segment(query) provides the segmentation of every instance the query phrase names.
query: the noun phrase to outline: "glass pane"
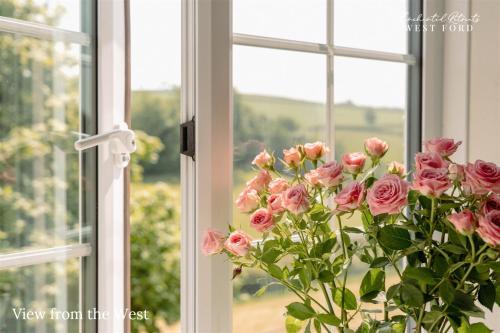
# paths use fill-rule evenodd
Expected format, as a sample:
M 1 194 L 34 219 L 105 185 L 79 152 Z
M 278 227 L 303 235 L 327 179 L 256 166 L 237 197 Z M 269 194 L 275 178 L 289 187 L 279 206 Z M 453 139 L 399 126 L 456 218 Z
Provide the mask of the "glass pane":
M 93 1 L 85 0 L 22 0 L 18 1 L 14 0 L 2 0 L 0 7 L 0 16 L 44 24 L 63 29 L 74 31 L 79 31 L 88 32 L 84 25 L 88 24 L 88 20 L 87 15 L 93 7 Z
M 298 144 L 320 140 L 324 141 L 326 137 L 325 121 L 326 117 L 326 60 L 324 56 L 318 55 L 239 46 L 234 46 L 233 51 L 233 75 L 234 89 L 233 102 L 234 163 L 233 196 L 235 200 L 245 186 L 245 182 L 255 174 L 251 167 L 251 163 L 256 154 L 265 148 L 276 153 L 276 157 L 282 157 L 282 150 Z M 233 310 L 233 330 L 240 333 L 261 332 L 284 332 L 284 307 L 296 296 L 275 285 L 261 297 L 250 297 L 269 279 L 256 270 L 244 270 L 242 274 L 234 280 L 234 290 L 235 304 Z M 234 207 L 233 214 L 233 224 L 257 238 L 259 234 L 249 227 L 249 216 L 241 213 Z
M 148 321 L 131 320 L 133 332 L 166 332 L 171 333 L 180 331 L 180 216 L 181 212 L 180 197 L 180 168 L 179 141 L 181 65 L 181 0 L 131 0 L 132 111 L 132 123 L 137 135 L 138 151 L 132 155 L 131 208 L 131 283 L 132 311 L 148 310 Z M 160 42 L 151 36 L 162 36 Z
M 383 160 L 387 163 L 393 161 L 404 162 L 406 91 L 406 80 L 407 68 L 405 64 L 341 57 L 336 57 L 334 65 L 335 127 L 335 158 L 340 161 L 342 155 L 347 152 L 363 151 L 364 139 L 372 137 L 378 137 L 389 143 L 390 148 Z M 350 224 L 361 224 L 359 216 L 355 215 L 350 219 Z
M 270 37 L 302 41 L 326 43 L 326 0 L 233 0 L 233 29 L 234 33 L 239 33 Z
M 80 259 L 72 259 L 65 262 L 60 262 L 7 270 L 3 270 L 0 276 L 0 332 L 18 333 L 53 332 L 78 332 L 80 324 L 83 320 L 85 312 L 80 308 L 79 299 L 79 283 Z M 36 311 L 39 316 L 29 319 L 27 311 Z
M 92 126 L 94 108 L 91 76 L 92 64 L 87 62 L 92 57 L 84 57 L 80 46 L 44 41 L 0 32 L 0 52 L 4 65 L 0 69 L 0 192 L 0 253 L 37 248 L 42 248 L 80 242 L 80 170 L 79 153 L 74 149 L 73 144 L 78 138 L 78 133 L 85 130 L 91 133 L 96 129 Z M 80 124 L 81 117 L 88 124 Z
M 390 52 L 407 53 L 407 36 L 408 32 L 407 27 L 407 1 L 403 0 L 334 0 L 334 45 L 339 46 L 377 50 Z

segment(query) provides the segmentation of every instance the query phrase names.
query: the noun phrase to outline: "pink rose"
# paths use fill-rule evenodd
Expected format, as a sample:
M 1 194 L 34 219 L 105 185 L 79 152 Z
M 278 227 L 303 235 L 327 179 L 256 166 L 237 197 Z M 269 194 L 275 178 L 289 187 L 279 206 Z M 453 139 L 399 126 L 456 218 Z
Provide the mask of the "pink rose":
M 317 175 L 317 179 L 320 185 L 328 188 L 337 186 L 341 183 L 343 178 L 342 169 L 342 165 L 334 161 L 332 161 L 322 165 L 316 169 Z
M 449 178 L 453 181 L 458 181 L 460 182 L 464 180 L 465 174 L 464 167 L 463 165 L 452 163 L 454 164 L 450 164 L 448 168 L 449 174 Z
M 350 211 L 356 209 L 360 206 L 363 201 L 364 197 L 364 185 L 356 181 L 349 184 L 345 187 L 335 196 L 334 200 L 337 205 L 336 209 L 339 211 Z
M 267 186 L 270 182 L 272 178 L 270 174 L 267 170 L 261 170 L 256 176 L 246 183 L 247 187 L 251 188 L 259 192 L 266 188 Z
M 260 208 L 252 214 L 250 221 L 250 226 L 259 232 L 264 232 L 268 231 L 273 228 L 275 223 L 274 222 L 272 213 L 267 209 L 263 208 Z
M 259 204 L 260 200 L 259 195 L 258 197 L 257 191 L 251 188 L 247 188 L 240 193 L 235 203 L 236 203 L 237 208 L 242 212 L 247 213 L 257 208 Z
M 252 162 L 253 165 L 256 165 L 261 168 L 268 168 L 272 166 L 274 161 L 273 160 L 272 156 L 265 150 L 264 150 L 257 155 Z
M 310 171 L 304 175 L 304 177 L 310 184 L 314 186 L 319 185 L 318 177 L 318 173 L 316 169 Z
M 375 182 L 372 187 L 368 191 L 367 196 L 367 200 L 370 210 L 373 215 L 379 215 L 384 213 L 393 214 L 399 213 L 408 202 L 407 198 L 409 190 L 409 184 L 396 175 L 387 174 Z
M 500 211 L 500 195 L 492 193 L 481 205 L 481 212 L 484 216 L 485 215 L 491 212 L 491 211 L 498 210 Z
M 446 190 L 450 188 L 452 184 L 448 176 L 447 169 L 430 169 L 425 169 L 417 170 L 417 171 L 414 177 L 412 188 L 427 196 L 436 197 L 440 197 Z
M 271 212 L 271 213 L 275 214 L 283 212 L 285 209 L 282 204 L 282 195 L 280 194 L 271 194 L 267 199 L 268 208 Z
M 205 231 L 202 242 L 202 253 L 206 256 L 216 254 L 220 252 L 224 248 L 225 234 L 213 229 L 209 229 Z
M 417 170 L 419 170 L 427 168 L 439 169 L 448 167 L 449 163 L 444 160 L 439 154 L 432 152 L 427 152 L 425 153 L 417 153 L 415 156 L 415 165 Z
M 477 231 L 478 235 L 487 243 L 495 247 L 500 245 L 500 211 L 495 210 L 490 212 L 484 216 L 480 216 Z
M 290 188 L 283 193 L 283 206 L 289 211 L 295 214 L 299 214 L 305 212 L 309 208 L 308 193 L 304 185 L 300 184 Z
M 447 218 L 454 226 L 459 233 L 465 235 L 471 235 L 474 231 L 476 227 L 476 219 L 473 213 L 468 209 L 466 209 L 461 212 L 452 214 L 447 217 Z
M 389 147 L 389 145 L 385 142 L 375 137 L 371 137 L 373 138 L 366 139 L 364 143 L 365 150 L 368 155 L 373 159 L 379 159 L 384 156 L 387 151 Z
M 274 194 L 276 193 L 280 193 L 284 191 L 290 187 L 289 183 L 284 179 L 282 178 L 276 178 L 269 183 L 269 191 Z
M 433 152 L 439 154 L 440 156 L 447 157 L 455 153 L 458 147 L 462 142 L 460 141 L 456 142 L 452 139 L 444 138 L 435 138 L 425 142 L 425 147 L 428 152 Z
M 474 194 L 480 195 L 485 194 L 491 191 L 495 193 L 500 193 L 500 168 L 493 163 L 486 162 L 481 160 L 477 160 L 474 164 L 468 163 L 465 169 L 465 180 L 464 187 L 470 192 Z
M 247 234 L 239 230 L 235 230 L 237 231 L 232 232 L 226 240 L 224 244 L 225 249 L 229 252 L 237 256 L 245 256 L 248 252 L 251 246 L 251 238 Z
M 307 143 L 303 146 L 306 157 L 311 160 L 316 160 L 322 157 L 327 153 L 329 152 L 329 148 L 323 143 L 318 141 L 314 143 Z
M 392 174 L 399 175 L 397 176 L 403 177 L 406 171 L 404 165 L 396 161 L 392 161 L 394 162 L 389 163 L 388 168 L 388 172 Z
M 344 168 L 348 173 L 353 174 L 357 174 L 361 172 L 364 166 L 366 159 L 366 155 L 362 153 L 358 152 L 353 152 L 355 153 L 347 153 L 342 156 L 342 163 Z
M 295 147 L 291 147 L 293 148 L 283 150 L 284 158 L 285 163 L 290 167 L 296 167 L 300 165 L 302 158 L 300 151 Z

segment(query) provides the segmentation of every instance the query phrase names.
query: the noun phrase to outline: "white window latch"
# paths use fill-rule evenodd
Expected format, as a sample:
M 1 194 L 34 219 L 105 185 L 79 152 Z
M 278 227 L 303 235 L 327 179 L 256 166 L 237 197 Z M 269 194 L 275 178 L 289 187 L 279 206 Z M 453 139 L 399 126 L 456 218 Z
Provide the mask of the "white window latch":
M 131 153 L 135 152 L 136 148 L 135 133 L 128 128 L 127 124 L 123 123 L 115 126 L 115 129 L 109 132 L 88 137 L 76 141 L 74 145 L 77 151 L 82 151 L 104 143 L 109 143 L 109 147 L 110 151 L 113 155 L 115 167 L 124 168 L 129 164 Z

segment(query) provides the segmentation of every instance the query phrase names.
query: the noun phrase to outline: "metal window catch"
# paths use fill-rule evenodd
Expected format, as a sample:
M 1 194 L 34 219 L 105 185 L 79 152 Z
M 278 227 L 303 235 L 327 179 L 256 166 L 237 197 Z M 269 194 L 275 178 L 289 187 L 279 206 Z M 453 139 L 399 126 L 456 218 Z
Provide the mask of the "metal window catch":
M 124 168 L 129 164 L 131 153 L 135 152 L 136 148 L 135 133 L 128 128 L 127 124 L 123 123 L 115 126 L 115 129 L 109 132 L 88 137 L 75 142 L 74 146 L 77 151 L 83 151 L 101 144 L 109 142 L 109 147 L 110 151 L 113 155 L 115 167 Z
M 188 156 L 195 160 L 195 119 L 193 116 L 192 120 L 180 124 L 180 153 L 184 155 Z

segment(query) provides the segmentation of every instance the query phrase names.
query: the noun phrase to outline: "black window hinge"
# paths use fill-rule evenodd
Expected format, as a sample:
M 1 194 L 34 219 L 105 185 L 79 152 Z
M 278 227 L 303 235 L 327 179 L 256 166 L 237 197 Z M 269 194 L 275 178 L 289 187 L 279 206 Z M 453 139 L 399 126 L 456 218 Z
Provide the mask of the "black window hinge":
M 180 153 L 184 155 L 189 156 L 194 160 L 195 158 L 195 119 L 194 117 L 189 121 L 185 122 L 180 125 Z

